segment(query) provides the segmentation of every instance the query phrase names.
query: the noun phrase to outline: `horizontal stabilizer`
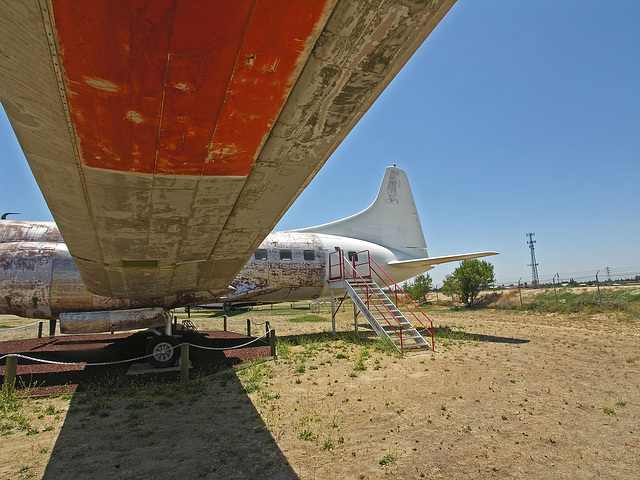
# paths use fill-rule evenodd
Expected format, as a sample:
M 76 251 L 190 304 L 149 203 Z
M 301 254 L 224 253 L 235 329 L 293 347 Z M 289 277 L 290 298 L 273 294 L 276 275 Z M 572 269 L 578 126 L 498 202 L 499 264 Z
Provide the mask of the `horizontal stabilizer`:
M 485 252 L 480 252 L 454 255 L 406 260 L 394 261 L 389 262 L 389 265 L 396 267 L 403 267 L 401 266 L 413 267 L 422 266 L 427 267 L 440 264 L 468 259 L 478 258 L 488 256 L 495 255 L 499 252 L 487 251 Z

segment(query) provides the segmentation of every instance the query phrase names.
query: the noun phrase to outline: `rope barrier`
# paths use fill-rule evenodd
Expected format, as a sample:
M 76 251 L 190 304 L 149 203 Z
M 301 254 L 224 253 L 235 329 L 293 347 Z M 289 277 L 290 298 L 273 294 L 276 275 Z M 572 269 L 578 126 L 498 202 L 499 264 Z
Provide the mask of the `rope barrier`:
M 197 345 L 191 344 L 189 343 L 190 347 L 192 347 L 207 350 L 212 350 L 221 351 L 237 349 L 245 347 L 257 341 L 264 341 L 263 338 L 269 335 L 272 330 L 270 329 L 266 334 L 260 337 L 256 337 L 256 338 L 244 344 L 236 346 L 226 348 L 208 347 Z M 264 342 L 266 343 L 268 344 L 268 342 Z
M 7 357 L 12 356 L 22 358 L 24 359 L 42 363 L 60 365 L 83 366 L 103 366 L 121 364 L 131 362 L 138 360 L 145 359 L 154 355 L 151 354 L 131 359 L 119 361 L 111 362 L 94 363 L 80 362 L 60 362 L 42 359 L 35 358 L 27 356 L 20 354 L 8 354 L 0 357 L 0 361 Z
M 227 317 L 227 318 L 229 321 L 240 322 L 246 322 L 246 320 L 249 320 L 252 324 L 257 326 L 264 325 L 269 322 L 256 322 L 250 319 L 242 320 L 244 319 L 239 319 L 231 318 Z
M 4 328 L 0 329 L 0 333 L 3 332 L 11 331 L 20 329 L 29 328 L 34 328 L 34 325 L 38 325 L 41 323 L 39 322 L 34 322 L 34 323 L 23 326 L 8 328 Z
M 35 358 L 20 354 L 7 354 L 0 357 L 0 361 L 10 356 L 18 357 L 24 359 L 37 362 L 50 364 L 61 365 L 84 366 L 104 366 L 122 364 L 132 362 L 139 360 L 146 359 L 153 356 L 153 354 L 149 354 L 147 355 L 125 360 L 110 362 L 93 363 L 81 362 L 60 362 Z M 269 335 L 271 331 L 271 328 L 265 335 L 256 338 L 244 344 L 226 348 L 208 347 L 187 343 L 191 347 L 207 350 L 221 351 L 239 349 L 247 346 L 258 341 L 264 341 L 263 338 Z M 172 351 L 180 346 L 181 344 L 177 346 L 171 346 Z

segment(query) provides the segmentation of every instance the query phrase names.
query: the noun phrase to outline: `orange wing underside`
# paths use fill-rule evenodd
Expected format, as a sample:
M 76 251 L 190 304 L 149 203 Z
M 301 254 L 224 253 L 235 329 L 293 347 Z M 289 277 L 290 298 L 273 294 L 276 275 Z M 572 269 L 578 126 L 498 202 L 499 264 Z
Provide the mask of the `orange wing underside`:
M 89 2 L 54 2 L 53 9 L 71 119 L 77 136 L 80 161 L 86 166 L 128 172 L 151 174 L 223 176 L 247 176 L 294 83 L 310 39 L 321 27 L 318 23 L 328 2 L 324 0 L 268 1 L 234 0 L 230 9 L 228 0 L 179 2 L 169 1 L 120 1 L 116 9 L 112 0 Z

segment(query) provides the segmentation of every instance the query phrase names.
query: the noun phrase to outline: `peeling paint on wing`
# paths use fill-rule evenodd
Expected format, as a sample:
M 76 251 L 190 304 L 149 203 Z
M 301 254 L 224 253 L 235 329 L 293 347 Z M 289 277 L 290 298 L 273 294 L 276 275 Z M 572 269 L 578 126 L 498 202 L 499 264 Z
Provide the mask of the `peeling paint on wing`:
M 84 79 L 87 84 L 97 89 L 112 93 L 119 93 L 119 87 L 114 83 L 107 80 L 95 78 L 91 78 L 85 77 Z
M 135 123 L 140 123 L 144 122 L 142 115 L 138 112 L 131 110 L 125 115 L 125 118 Z

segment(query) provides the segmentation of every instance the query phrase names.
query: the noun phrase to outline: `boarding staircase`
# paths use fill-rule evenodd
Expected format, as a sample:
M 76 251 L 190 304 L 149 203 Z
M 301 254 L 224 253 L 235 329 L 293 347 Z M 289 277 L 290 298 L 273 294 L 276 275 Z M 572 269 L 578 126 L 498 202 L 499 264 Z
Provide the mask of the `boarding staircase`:
M 433 324 L 429 318 L 413 301 L 370 256 L 368 250 L 357 252 L 349 252 L 349 258 L 345 257 L 343 250 L 336 250 L 329 255 L 329 277 L 331 290 L 341 289 L 345 292 L 339 305 L 349 296 L 355 305 L 381 339 L 390 341 L 402 354 L 408 349 L 416 349 L 425 348 L 434 350 Z M 388 296 L 381 284 L 392 293 L 393 300 Z M 334 318 L 336 309 L 331 312 Z

